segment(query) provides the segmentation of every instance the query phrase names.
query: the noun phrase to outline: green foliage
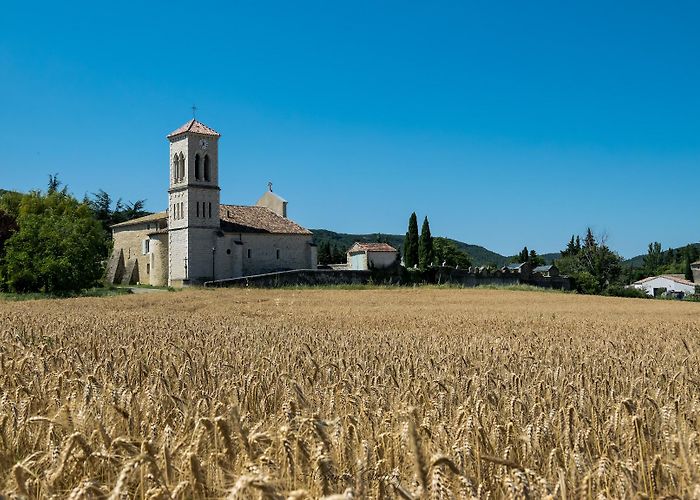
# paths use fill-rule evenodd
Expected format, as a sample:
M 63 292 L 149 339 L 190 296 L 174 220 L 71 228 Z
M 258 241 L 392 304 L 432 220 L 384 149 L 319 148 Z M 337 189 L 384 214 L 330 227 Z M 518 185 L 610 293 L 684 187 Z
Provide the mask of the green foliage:
M 419 264 L 419 238 L 416 213 L 414 211 L 409 218 L 408 229 L 404 243 L 403 250 L 404 262 L 405 268 L 412 268 Z
M 647 299 L 651 298 L 645 291 L 632 287 L 626 287 L 619 285 L 614 285 L 609 287 L 608 287 L 604 294 L 608 296 L 622 297 L 629 298 L 638 298 Z
M 139 200 L 125 204 L 119 199 L 114 202 L 109 194 L 100 189 L 97 193 L 93 193 L 92 198 L 88 198 L 86 201 L 93 213 L 95 218 L 100 222 L 104 230 L 111 235 L 110 226 L 136 218 L 151 214 L 144 210 L 145 200 Z
M 522 251 L 521 251 L 517 257 L 516 263 L 523 263 L 528 262 L 529 257 L 529 253 L 527 247 L 525 246 Z
M 601 288 L 599 280 L 589 272 L 585 271 L 577 272 L 570 275 L 574 282 L 577 290 L 581 293 L 588 294 L 598 294 L 601 290 Z
M 17 221 L 18 229 L 6 242 L 1 268 L 1 275 L 6 288 L 19 292 L 42 291 L 50 293 L 61 293 L 77 291 L 95 285 L 102 275 L 102 261 L 107 253 L 105 235 L 99 223 L 93 218 L 91 209 L 84 203 L 80 203 L 58 187 L 54 178 L 49 192 L 45 195 L 35 192 L 24 196 L 19 204 Z
M 428 219 L 426 215 L 423 222 L 419 242 L 419 267 L 422 269 L 426 269 L 434 263 L 434 258 L 433 239 L 431 235 Z
M 684 261 L 684 275 L 687 280 L 692 281 L 693 281 L 693 275 L 691 267 L 691 263 L 689 259 L 687 257 Z
M 331 259 L 332 263 L 345 263 L 347 260 L 347 252 L 340 249 L 337 245 L 333 244 L 330 250 Z
M 547 262 L 543 256 L 539 256 L 534 249 L 529 251 L 527 247 L 526 245 L 521 252 L 510 260 L 514 263 L 529 263 L 533 268 L 544 264 Z
M 662 253 L 661 244 L 658 242 L 649 243 L 647 255 L 644 258 L 644 264 L 643 268 L 645 273 L 649 276 L 651 276 L 659 274 L 665 259 Z
M 531 264 L 532 268 L 545 264 L 545 260 L 537 254 L 537 253 L 534 249 L 530 251 L 527 261 Z
M 458 245 L 453 241 L 446 238 L 436 237 L 433 240 L 433 249 L 436 262 L 440 265 L 444 265 L 452 267 L 467 268 L 472 265 L 470 257 L 467 253 L 460 249 Z
M 384 241 L 399 250 L 403 256 L 403 244 L 405 235 L 371 233 L 363 234 L 338 233 L 325 229 L 311 229 L 314 235 L 314 241 L 318 246 L 324 241 L 328 241 L 332 244 L 336 245 L 343 256 L 341 262 L 346 261 L 345 252 L 354 242 L 369 242 Z M 508 257 L 499 254 L 491 251 L 481 246 L 469 244 L 452 239 L 449 239 L 462 251 L 468 254 L 473 264 L 478 266 L 490 264 L 494 267 L 499 267 L 504 265 L 509 261 Z M 547 254 L 543 256 L 548 263 L 559 256 L 559 254 Z M 442 261 L 436 260 L 438 263 Z
M 16 232 L 18 228 L 16 218 L 8 213 L 7 213 L 0 209 L 0 263 L 4 254 L 4 250 L 5 242 Z
M 318 246 L 318 263 L 321 265 L 327 265 L 331 263 L 331 249 L 329 241 L 322 241 Z
M 582 293 L 597 294 L 602 292 L 611 286 L 621 284 L 623 275 L 622 260 L 619 255 L 608 248 L 604 241 L 598 243 L 589 227 L 583 245 L 579 250 L 574 240 L 573 252 L 568 252 L 569 248 L 563 252 L 567 254 L 555 262 L 561 274 L 570 276 L 574 280 L 577 290 Z
M 581 246 L 580 237 L 577 235 L 572 235 L 570 240 L 567 245 L 566 249 L 561 252 L 561 256 L 564 257 L 575 256 L 579 254 L 582 248 Z

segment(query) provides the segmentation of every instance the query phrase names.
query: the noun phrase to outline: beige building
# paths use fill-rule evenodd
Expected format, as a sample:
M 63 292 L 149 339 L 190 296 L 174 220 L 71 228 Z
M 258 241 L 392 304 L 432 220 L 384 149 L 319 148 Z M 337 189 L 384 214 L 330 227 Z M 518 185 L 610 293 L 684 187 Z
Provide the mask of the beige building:
M 356 242 L 347 250 L 347 267 L 352 270 L 386 269 L 396 264 L 398 260 L 398 251 L 393 247 L 386 243 L 364 243 Z
M 271 185 L 254 206 L 230 205 L 221 204 L 218 180 L 218 141 L 220 136 L 216 131 L 193 119 L 167 136 L 170 143 L 170 183 L 168 193 L 168 210 L 112 226 L 114 247 L 107 271 L 107 280 L 112 283 L 182 286 L 213 280 L 238 277 L 292 269 L 316 269 L 317 255 L 311 232 L 287 218 L 287 201 L 273 193 Z

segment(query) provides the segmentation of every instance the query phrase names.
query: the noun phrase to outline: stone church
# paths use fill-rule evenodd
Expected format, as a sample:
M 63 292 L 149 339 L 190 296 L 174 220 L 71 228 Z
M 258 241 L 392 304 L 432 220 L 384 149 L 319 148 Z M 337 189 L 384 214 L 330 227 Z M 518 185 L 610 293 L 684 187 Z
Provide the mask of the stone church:
M 112 283 L 182 286 L 216 280 L 294 269 L 315 269 L 317 264 L 317 250 L 311 232 L 287 218 L 287 201 L 272 192 L 272 184 L 254 206 L 220 204 L 218 141 L 221 135 L 194 118 L 167 136 L 170 144 L 170 173 L 167 210 L 112 226 L 114 247 L 107 268 L 107 280 Z

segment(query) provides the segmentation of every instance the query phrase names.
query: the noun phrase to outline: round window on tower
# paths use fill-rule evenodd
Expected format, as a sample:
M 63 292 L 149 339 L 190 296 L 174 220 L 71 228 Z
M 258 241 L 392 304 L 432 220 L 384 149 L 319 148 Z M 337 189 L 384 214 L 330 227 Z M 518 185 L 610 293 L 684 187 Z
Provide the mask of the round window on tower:
M 229 256 L 231 253 L 231 249 L 227 249 L 226 252 Z

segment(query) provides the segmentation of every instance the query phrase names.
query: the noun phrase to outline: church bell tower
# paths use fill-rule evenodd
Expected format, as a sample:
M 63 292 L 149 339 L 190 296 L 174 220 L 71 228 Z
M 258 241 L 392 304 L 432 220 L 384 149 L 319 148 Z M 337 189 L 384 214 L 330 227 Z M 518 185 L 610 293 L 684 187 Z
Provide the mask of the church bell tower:
M 217 234 L 220 230 L 219 208 L 220 202 L 220 188 L 218 182 L 218 142 L 220 134 L 193 118 L 188 122 L 167 136 L 170 143 L 170 178 L 168 194 L 169 284 L 177 286 L 188 283 L 197 283 L 212 279 L 213 264 Z

